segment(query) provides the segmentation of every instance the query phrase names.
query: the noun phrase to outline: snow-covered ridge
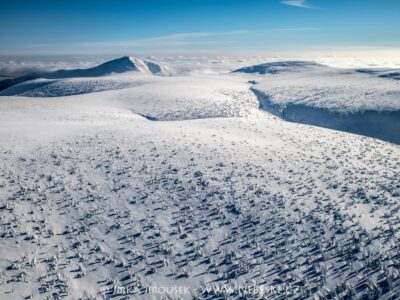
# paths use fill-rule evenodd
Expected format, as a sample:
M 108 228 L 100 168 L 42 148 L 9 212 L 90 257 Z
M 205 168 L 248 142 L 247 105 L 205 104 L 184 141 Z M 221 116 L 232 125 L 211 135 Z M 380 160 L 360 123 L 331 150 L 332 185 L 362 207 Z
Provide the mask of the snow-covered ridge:
M 303 104 L 298 104 L 292 103 L 282 106 L 274 103 L 268 95 L 254 88 L 252 90 L 259 100 L 260 104 L 260 108 L 273 114 L 287 121 L 292 122 L 311 125 L 373 137 L 394 143 L 400 144 L 400 110 L 394 111 L 386 111 L 370 110 L 347 113 L 332 110 L 322 107 L 315 107 Z
M 13 79 L 7 79 L 0 82 L 0 91 L 2 91 L 18 84 L 37 79 L 61 79 L 68 78 L 91 77 L 99 77 L 113 74 L 131 72 L 137 72 L 142 74 L 157 75 L 166 75 L 166 69 L 154 62 L 140 59 L 129 56 L 125 56 L 120 58 L 109 61 L 92 68 L 84 69 L 60 70 L 52 72 L 35 72 Z M 6 92 L 0 95 L 13 95 L 13 93 Z
M 272 62 L 266 63 L 250 66 L 240 68 L 233 71 L 235 73 L 247 73 L 270 74 L 277 74 L 283 72 L 289 72 L 300 71 L 306 69 L 310 69 L 318 67 L 324 67 L 323 65 L 310 61 L 280 61 L 278 62 Z
M 396 69 L 367 69 L 363 68 L 361 69 L 356 69 L 357 72 L 377 76 L 381 78 L 385 78 L 390 79 L 400 80 L 400 70 Z
M 58 97 L 76 95 L 98 92 L 115 90 L 133 87 L 146 83 L 146 79 L 140 79 L 132 80 L 128 78 L 113 76 L 107 76 L 99 78 L 98 77 L 78 78 L 54 79 L 37 79 L 24 82 L 10 87 L 0 92 L 0 96 L 15 96 L 15 95 L 27 97 Z
M 57 97 L 125 89 L 130 91 L 115 94 L 113 99 L 119 99 L 126 109 L 152 120 L 162 121 L 187 120 L 222 117 L 244 116 L 257 109 L 259 99 L 259 107 L 288 121 L 318 126 L 370 136 L 400 144 L 400 81 L 387 78 L 396 78 L 395 69 L 337 69 L 310 61 L 287 61 L 269 62 L 241 68 L 224 75 L 220 74 L 197 76 L 161 76 L 150 76 L 154 74 L 167 74 L 167 69 L 151 61 L 125 56 L 89 69 L 63 70 L 41 74 L 31 74 L 13 81 L 26 80 L 0 91 L 1 96 Z M 203 84 L 201 88 L 191 83 L 200 80 Z M 169 92 L 174 87 L 173 95 Z M 182 83 L 177 85 L 175 81 Z
M 288 121 L 318 126 L 370 136 L 400 144 L 400 82 L 396 80 L 391 80 L 387 78 L 396 79 L 396 72 L 392 70 L 380 70 L 338 69 L 311 63 L 310 62 L 283 62 L 263 64 L 236 70 L 235 73 L 244 73 L 245 78 L 253 85 L 251 89 L 259 99 L 261 108 Z

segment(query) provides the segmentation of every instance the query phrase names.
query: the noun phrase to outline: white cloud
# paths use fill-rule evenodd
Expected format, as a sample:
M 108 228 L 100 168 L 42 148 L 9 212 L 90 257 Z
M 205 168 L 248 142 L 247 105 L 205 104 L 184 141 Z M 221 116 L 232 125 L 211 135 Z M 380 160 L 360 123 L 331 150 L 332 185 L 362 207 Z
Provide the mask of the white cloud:
M 95 42 L 83 43 L 75 44 L 75 46 L 84 48 L 99 47 L 107 48 L 122 47 L 136 47 L 159 46 L 175 46 L 203 44 L 209 44 L 214 42 L 203 38 L 240 35 L 248 33 L 250 31 L 240 30 L 235 31 L 219 32 L 203 32 L 181 33 L 142 39 L 125 40 L 115 41 Z
M 216 32 L 195 32 L 177 33 L 159 36 L 136 39 L 114 40 L 102 40 L 90 42 L 85 41 L 69 43 L 47 43 L 27 44 L 23 51 L 11 53 L 0 53 L 0 74 L 21 74 L 31 71 L 36 71 L 63 68 L 86 67 L 86 65 L 82 65 L 70 66 L 70 60 L 65 61 L 64 57 L 57 61 L 57 65 L 45 58 L 45 57 L 90 55 L 103 56 L 110 58 L 114 56 L 126 55 L 128 53 L 133 53 L 145 55 L 151 54 L 186 52 L 194 53 L 215 52 L 228 52 L 237 51 L 244 52 L 257 50 L 252 48 L 252 42 L 258 43 L 262 47 L 263 51 L 280 48 L 280 46 L 270 42 L 277 38 L 280 40 L 287 34 L 290 38 L 298 32 L 308 32 L 320 30 L 315 27 L 282 27 L 280 28 L 268 28 L 253 30 L 236 30 Z M 21 61 L 21 56 L 29 57 L 34 59 Z M 42 55 L 42 62 L 37 58 Z M 14 62 L 9 62 L 6 60 L 17 60 Z M 67 63 L 59 65 L 63 60 Z
M 94 66 L 104 61 L 104 59 L 100 57 L 85 57 L 84 61 L 81 57 L 68 56 L 40 57 L 30 57 L 18 56 L 13 58 L 0 56 L 0 77 L 5 76 L 12 76 L 17 77 L 31 72 L 42 71 L 52 71 L 56 70 L 63 69 L 86 68 Z
M 297 7 L 312 9 L 316 8 L 315 7 L 311 5 L 305 0 L 282 0 L 281 3 L 285 5 Z
M 319 30 L 316 28 L 307 27 L 305 28 L 299 27 L 293 28 L 274 28 L 255 30 L 235 30 L 220 32 L 195 32 L 177 33 L 160 36 L 142 38 L 138 39 L 112 40 L 103 40 L 90 42 L 60 43 L 55 44 L 48 43 L 28 44 L 23 51 L 18 52 L 18 54 L 35 55 L 64 55 L 68 54 L 72 55 L 87 54 L 123 54 L 129 51 L 145 53 L 161 51 L 171 51 L 177 48 L 179 51 L 202 50 L 208 49 L 213 50 L 219 47 L 223 48 L 229 45 L 235 45 L 239 47 L 246 46 L 246 41 L 261 41 L 266 39 L 268 35 L 279 32 L 304 31 L 308 31 Z M 17 53 L 0 53 L 3 55 L 13 56 Z
M 112 48 L 120 48 L 147 47 L 168 47 L 192 45 L 208 45 L 221 43 L 223 37 L 227 37 L 240 36 L 252 34 L 264 34 L 285 31 L 307 31 L 316 30 L 316 28 L 272 28 L 274 29 L 256 30 L 238 30 L 222 32 L 200 32 L 180 33 L 148 38 L 127 40 L 94 42 L 82 43 L 78 43 L 71 46 L 82 49 L 103 48 L 103 49 Z M 235 42 L 224 39 L 223 44 Z

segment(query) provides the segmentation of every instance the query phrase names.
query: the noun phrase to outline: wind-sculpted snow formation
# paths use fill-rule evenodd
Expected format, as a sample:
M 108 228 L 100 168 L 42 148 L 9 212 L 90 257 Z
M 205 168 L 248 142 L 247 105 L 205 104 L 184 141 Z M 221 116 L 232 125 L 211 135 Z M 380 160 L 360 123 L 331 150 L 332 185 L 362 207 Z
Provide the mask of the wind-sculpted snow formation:
M 400 82 L 396 80 L 388 80 L 385 76 L 396 72 L 389 72 L 375 71 L 379 74 L 368 71 L 363 72 L 350 70 L 336 69 L 312 63 L 294 61 L 296 62 L 282 62 L 258 65 L 253 67 L 241 68 L 234 72 L 249 73 L 254 84 L 252 89 L 260 101 L 260 107 L 288 121 L 325 127 L 379 138 L 399 144 L 400 140 Z M 368 76 L 372 73 L 376 76 Z M 262 76 L 257 74 L 268 74 Z
M 0 96 L 0 298 L 102 299 L 163 299 L 246 299 L 258 297 L 284 299 L 395 299 L 400 292 L 400 185 L 400 149 L 398 145 L 363 136 L 285 121 L 259 108 L 260 97 L 252 91 L 279 97 L 278 89 L 293 97 L 297 95 L 279 85 L 277 75 L 299 93 L 309 79 L 311 92 L 318 87 L 311 74 L 284 72 L 273 75 L 236 74 L 169 77 L 141 75 L 128 76 L 116 75 L 86 80 L 94 85 L 107 85 L 111 81 L 133 83 L 120 89 L 60 97 Z M 351 95 L 342 82 L 333 82 L 341 76 L 333 70 L 326 78 L 326 85 L 337 92 L 325 95 L 346 97 L 346 109 L 356 108 L 365 74 L 344 74 L 356 91 Z M 382 94 L 396 91 L 387 79 L 371 79 L 365 89 L 370 92 L 379 88 L 375 80 L 382 82 Z M 377 104 L 394 108 L 394 101 L 389 99 Z M 82 85 L 83 79 L 68 79 L 68 84 Z M 312 101 L 333 109 L 313 95 Z M 183 291 L 166 294 L 162 287 Z M 278 111 L 285 101 L 276 101 Z M 365 104 L 372 106 L 372 95 Z M 248 84 L 254 79 L 258 84 Z

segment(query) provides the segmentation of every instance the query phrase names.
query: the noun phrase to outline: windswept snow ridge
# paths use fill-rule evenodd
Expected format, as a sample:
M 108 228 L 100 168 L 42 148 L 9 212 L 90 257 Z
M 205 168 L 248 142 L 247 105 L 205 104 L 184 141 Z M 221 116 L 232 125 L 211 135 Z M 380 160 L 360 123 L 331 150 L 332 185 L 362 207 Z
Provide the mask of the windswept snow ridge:
M 256 89 L 252 89 L 260 103 L 260 108 L 265 110 L 287 121 L 323 127 L 343 131 L 354 133 L 377 138 L 394 143 L 400 144 L 400 111 L 383 111 L 369 110 L 360 112 L 348 113 L 343 113 L 323 108 L 309 106 L 301 104 L 288 104 L 284 107 L 277 105 L 270 100 L 268 96 L 260 92 Z
M 400 144 L 400 81 L 384 79 L 382 73 L 378 76 L 369 76 L 370 72 L 366 74 L 351 70 L 335 69 L 318 65 L 288 62 L 272 64 L 272 66 L 292 70 L 294 68 L 296 72 L 284 72 L 273 69 L 273 71 L 268 73 L 268 68 L 264 69 L 267 64 L 238 70 L 234 72 L 245 73 L 253 84 L 252 89 L 260 101 L 260 107 L 288 121 L 319 126 L 344 131 L 365 135 Z M 249 75 L 249 73 L 266 74 L 268 75 Z
M 29 97 L 58 97 L 83 94 L 97 92 L 112 90 L 122 89 L 141 85 L 146 83 L 145 78 L 137 78 L 134 80 L 125 76 L 111 76 L 113 77 L 93 78 L 77 78 L 55 79 L 52 80 L 48 79 L 37 79 L 18 84 L 8 88 L 0 92 L 0 96 L 11 96 L 15 95 Z

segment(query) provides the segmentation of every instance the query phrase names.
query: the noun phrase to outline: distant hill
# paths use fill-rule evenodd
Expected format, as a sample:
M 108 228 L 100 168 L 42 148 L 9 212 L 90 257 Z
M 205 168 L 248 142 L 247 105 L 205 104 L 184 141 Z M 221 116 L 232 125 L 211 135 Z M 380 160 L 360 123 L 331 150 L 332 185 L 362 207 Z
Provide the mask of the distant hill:
M 276 74 L 282 72 L 296 71 L 296 70 L 315 67 L 323 67 L 324 65 L 309 61 L 282 61 L 280 62 L 274 62 L 266 63 L 250 66 L 240 68 L 233 71 L 235 73 L 248 73 L 269 74 Z
M 159 65 L 153 62 L 139 59 L 134 57 L 125 56 L 123 57 L 109 61 L 95 67 L 86 69 L 59 70 L 52 72 L 33 72 L 17 78 L 8 78 L 0 81 L 0 91 L 20 83 L 40 78 L 45 79 L 58 79 L 67 78 L 90 77 L 97 77 L 104 76 L 115 73 L 134 72 L 138 72 L 146 74 L 161 75 L 165 74 L 165 69 Z

